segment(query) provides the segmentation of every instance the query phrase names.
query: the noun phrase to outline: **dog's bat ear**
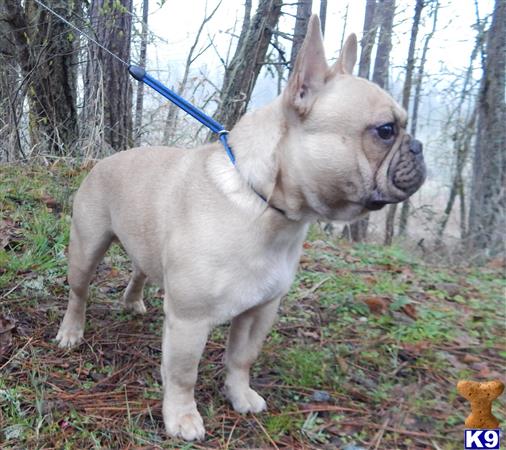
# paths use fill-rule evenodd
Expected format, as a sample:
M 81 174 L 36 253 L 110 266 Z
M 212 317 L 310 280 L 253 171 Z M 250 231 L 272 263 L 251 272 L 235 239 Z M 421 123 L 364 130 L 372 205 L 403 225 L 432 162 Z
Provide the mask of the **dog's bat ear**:
M 285 91 L 285 99 L 290 106 L 294 107 L 300 115 L 306 115 L 312 107 L 318 91 L 325 84 L 325 80 L 329 69 L 326 61 L 320 24 L 318 16 L 313 14 L 309 20 L 306 36 L 297 56 L 292 72 Z
M 332 77 L 337 74 L 352 74 L 357 58 L 357 36 L 353 33 L 348 36 L 345 42 L 341 51 L 341 53 L 338 59 L 331 69 L 330 73 Z

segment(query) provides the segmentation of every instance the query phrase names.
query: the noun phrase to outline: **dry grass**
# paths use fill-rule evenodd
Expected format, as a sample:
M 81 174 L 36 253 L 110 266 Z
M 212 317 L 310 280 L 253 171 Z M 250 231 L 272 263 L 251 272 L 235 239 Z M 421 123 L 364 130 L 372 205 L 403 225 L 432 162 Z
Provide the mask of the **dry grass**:
M 222 359 L 227 327 L 218 327 L 209 340 L 201 365 L 196 396 L 207 429 L 204 443 L 188 444 L 165 437 L 161 412 L 161 381 L 159 371 L 162 313 L 160 292 L 154 287 L 147 289 L 148 314 L 142 319 L 121 310 L 117 301 L 128 280 L 129 263 L 117 246 L 100 266 L 94 279 L 84 344 L 72 351 L 61 350 L 52 342 L 67 303 L 64 251 L 68 229 L 69 197 L 83 176 L 81 169 L 60 163 L 49 168 L 13 166 L 3 169 L 0 178 L 0 440 L 2 449 L 76 449 L 99 448 L 122 449 L 189 448 L 239 449 L 244 448 L 330 449 L 340 448 L 403 449 L 462 449 L 463 421 L 470 408 L 454 389 L 458 378 L 488 379 L 504 378 L 504 327 L 505 313 L 503 268 L 500 261 L 492 261 L 487 268 L 430 266 L 395 247 L 387 249 L 372 245 L 351 246 L 327 240 L 315 227 L 306 242 L 299 273 L 255 369 L 253 386 L 268 400 L 269 413 L 243 416 L 234 412 L 220 393 L 223 377 Z M 506 419 L 504 400 L 497 401 L 495 416 Z

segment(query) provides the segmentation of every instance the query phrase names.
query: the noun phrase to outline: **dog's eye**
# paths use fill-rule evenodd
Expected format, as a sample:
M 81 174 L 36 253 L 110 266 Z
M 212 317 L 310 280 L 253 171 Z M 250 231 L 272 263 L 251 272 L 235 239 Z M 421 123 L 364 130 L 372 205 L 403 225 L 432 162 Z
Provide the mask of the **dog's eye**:
M 393 123 L 388 123 L 380 126 L 376 128 L 376 131 L 379 137 L 383 140 L 390 140 L 395 134 L 395 128 Z

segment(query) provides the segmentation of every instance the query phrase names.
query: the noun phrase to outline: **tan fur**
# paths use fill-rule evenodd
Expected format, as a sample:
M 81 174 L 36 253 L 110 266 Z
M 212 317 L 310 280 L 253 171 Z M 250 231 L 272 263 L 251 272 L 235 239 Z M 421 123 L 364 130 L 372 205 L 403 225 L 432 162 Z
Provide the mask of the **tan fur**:
M 264 108 L 245 115 L 230 133 L 229 140 L 237 159 L 237 168 L 231 164 L 220 144 L 214 143 L 193 150 L 159 147 L 127 150 L 105 159 L 95 166 L 83 183 L 75 198 L 69 250 L 69 305 L 57 336 L 61 347 L 76 345 L 83 337 L 88 286 L 95 269 L 113 239 L 119 240 L 133 261 L 134 272 L 123 299 L 125 307 L 139 313 L 145 313 L 141 292 L 147 277 L 165 290 L 161 373 L 164 384 L 163 416 L 168 434 L 190 440 L 204 438 L 204 426 L 193 398 L 198 364 L 209 332 L 215 325 L 231 320 L 232 324 L 225 359 L 227 371 L 225 391 L 234 408 L 241 412 L 258 412 L 266 408 L 265 402 L 249 385 L 249 371 L 274 320 L 280 299 L 287 293 L 294 277 L 308 224 L 316 218 L 351 221 L 367 213 L 366 203 L 379 189 L 382 196 L 394 201 L 404 200 L 409 194 L 398 189 L 392 182 L 399 159 L 409 180 L 411 165 L 419 170 L 422 163 L 409 155 L 409 139 L 404 130 L 406 115 L 390 96 L 373 84 L 350 75 L 356 58 L 356 38 L 349 39 L 338 62 L 330 69 L 325 60 L 318 19 L 313 17 L 293 75 L 283 95 Z M 395 120 L 400 130 L 392 142 L 386 145 L 374 134 L 376 126 Z M 424 179 L 421 174 L 409 190 L 416 190 Z M 268 198 L 270 206 L 260 199 L 253 189 Z

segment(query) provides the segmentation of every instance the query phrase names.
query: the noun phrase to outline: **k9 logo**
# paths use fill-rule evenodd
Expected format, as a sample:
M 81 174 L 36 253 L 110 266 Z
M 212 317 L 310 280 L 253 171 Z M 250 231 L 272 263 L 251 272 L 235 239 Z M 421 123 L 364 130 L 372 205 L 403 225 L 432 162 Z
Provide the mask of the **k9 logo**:
M 466 429 L 465 432 L 464 441 L 465 449 L 500 449 L 500 430 L 498 429 L 487 430 L 479 429 Z

